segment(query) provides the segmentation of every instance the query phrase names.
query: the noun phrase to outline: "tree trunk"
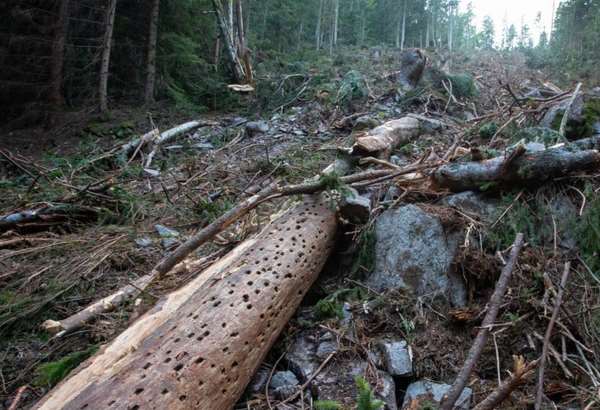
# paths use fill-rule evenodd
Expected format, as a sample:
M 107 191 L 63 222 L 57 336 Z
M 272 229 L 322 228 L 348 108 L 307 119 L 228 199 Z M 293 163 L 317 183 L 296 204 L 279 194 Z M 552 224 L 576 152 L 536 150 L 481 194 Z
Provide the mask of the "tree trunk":
M 54 108 L 60 108 L 64 105 L 64 101 L 62 89 L 63 85 L 63 74 L 65 46 L 69 20 L 69 0 L 62 0 L 58 12 L 58 20 L 56 26 L 56 31 L 52 49 L 52 54 L 50 78 L 50 93 L 49 97 L 50 103 Z
M 511 154 L 479 162 L 470 162 L 447 164 L 437 169 L 433 175 L 433 181 L 439 187 L 457 191 L 476 190 L 491 185 L 518 185 L 539 184 L 545 181 L 574 173 L 600 168 L 600 153 L 595 149 L 577 151 L 574 143 L 565 148 L 561 147 L 553 148 L 537 152 L 525 152 L 521 155 L 511 160 Z
M 316 51 L 320 50 L 321 46 L 321 43 L 322 17 L 324 5 L 324 0 L 320 0 L 318 14 L 315 37 L 316 37 Z
M 400 145 L 406 144 L 418 136 L 420 131 L 420 125 L 418 120 L 410 117 L 404 117 L 400 119 L 389 121 L 378 127 L 370 131 L 364 136 L 358 138 L 352 149 L 352 155 L 357 154 L 361 156 L 372 155 L 389 156 L 392 150 Z
M 334 0 L 334 14 L 333 35 L 333 46 L 337 46 L 338 39 L 339 19 L 339 0 Z
M 235 81 L 242 84 L 246 79 L 246 74 L 242 63 L 239 57 L 232 30 L 232 27 L 228 25 L 228 20 L 224 12 L 222 4 L 220 0 L 213 0 L 213 5 L 217 20 L 217 24 L 221 33 L 221 38 L 223 39 L 234 77 Z
M 408 0 L 404 0 L 403 8 L 402 27 L 401 31 L 401 35 L 400 50 L 404 50 L 405 43 L 406 29 L 406 24 L 407 4 Z
M 160 0 L 153 0 L 152 9 L 150 19 L 147 53 L 147 73 L 145 89 L 145 103 L 148 104 L 154 102 L 155 77 L 156 75 L 156 53 L 157 43 L 158 21 L 159 16 Z
M 246 386 L 320 272 L 333 246 L 336 227 L 335 213 L 326 203 L 307 196 L 303 202 L 274 221 L 256 238 L 242 244 L 183 288 L 170 294 L 99 353 L 82 365 L 74 375 L 62 382 L 34 407 L 38 409 L 72 409 L 95 408 L 128 409 L 136 408 L 201 409 L 225 410 L 233 408 Z
M 449 24 L 448 37 L 448 47 L 449 51 L 452 51 L 453 47 L 453 35 L 454 15 L 454 9 L 451 5 L 449 12 L 449 19 L 448 26 Z
M 99 97 L 100 111 L 105 113 L 108 109 L 107 98 L 107 91 L 109 72 L 111 50 L 114 24 L 116 10 L 117 0 L 108 0 L 108 6 L 106 16 L 105 32 L 103 41 L 100 72 Z

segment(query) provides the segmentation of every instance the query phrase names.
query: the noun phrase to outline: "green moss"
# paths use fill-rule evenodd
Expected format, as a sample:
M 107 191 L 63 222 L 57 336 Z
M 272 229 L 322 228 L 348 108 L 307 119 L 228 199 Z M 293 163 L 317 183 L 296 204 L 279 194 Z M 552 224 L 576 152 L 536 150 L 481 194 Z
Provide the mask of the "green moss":
M 354 257 L 351 269 L 351 276 L 361 276 L 372 271 L 375 264 L 375 251 L 376 237 L 374 229 L 372 227 L 362 231 L 358 239 L 358 250 Z
M 34 380 L 34 384 L 39 387 L 51 387 L 55 385 L 63 379 L 74 369 L 98 350 L 98 346 L 93 346 L 83 351 L 72 353 L 56 361 L 43 364 L 38 367 L 35 372 L 37 377 Z
M 342 409 L 342 407 L 338 402 L 330 400 L 322 400 L 324 401 L 319 400 L 314 402 L 314 406 L 316 410 L 337 410 Z
M 349 301 L 355 301 L 364 299 L 365 296 L 363 288 L 344 288 L 336 291 L 325 298 L 318 301 L 313 309 L 318 320 L 324 320 L 334 318 L 342 319 L 344 316 L 343 307 L 343 303 Z
M 579 139 L 589 137 L 594 134 L 594 124 L 600 120 L 600 99 L 591 99 L 584 104 L 582 121 L 573 121 L 571 120 L 567 121 L 566 132 L 565 130 L 566 136 L 570 139 Z M 551 125 L 552 129 L 559 131 L 562 120 L 564 114 L 564 110 L 560 110 Z
M 537 142 L 545 144 L 547 146 L 554 144 L 560 140 L 560 134 L 556 131 L 552 129 L 543 127 L 531 127 L 527 128 L 521 129 L 516 133 L 513 140 L 518 141 L 524 140 L 526 142 Z
M 482 125 L 479 129 L 479 135 L 481 138 L 488 139 L 492 138 L 496 133 L 497 132 L 499 127 L 498 126 L 495 122 L 489 122 Z
M 462 98 L 466 98 L 473 97 L 477 95 L 477 89 L 476 89 L 473 77 L 469 74 L 464 74 L 448 75 L 448 79 L 452 85 L 452 92 L 455 97 Z

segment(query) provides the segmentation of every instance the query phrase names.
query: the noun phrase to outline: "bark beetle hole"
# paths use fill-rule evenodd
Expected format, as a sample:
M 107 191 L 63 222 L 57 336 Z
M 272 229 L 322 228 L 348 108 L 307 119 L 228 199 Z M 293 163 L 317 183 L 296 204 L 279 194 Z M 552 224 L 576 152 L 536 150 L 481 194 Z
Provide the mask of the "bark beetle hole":
M 224 347 L 222 350 L 224 352 L 226 352 L 230 349 L 228 347 Z
M 246 307 L 248 310 L 252 309 L 252 305 L 250 304 L 249 303 Z
M 149 362 L 147 363 L 143 366 L 143 369 L 145 370 L 151 367 L 152 365 L 153 364 Z
M 195 361 L 196 364 L 201 364 L 205 359 L 201 357 L 198 357 Z
M 174 370 L 178 372 L 179 371 L 185 366 L 181 363 L 179 364 L 177 364 L 174 368 Z
M 172 359 L 168 357 L 168 359 L 167 357 L 164 361 L 164 363 L 169 363 Z
M 223 323 L 221 324 L 222 328 L 224 328 L 228 325 L 225 323 Z
M 139 410 L 140 406 L 139 408 L 139 405 L 136 404 L 129 408 L 129 410 Z
M 134 394 L 138 395 L 142 393 L 144 390 L 144 388 L 137 388 L 134 392 Z
M 163 395 L 165 395 L 169 392 L 168 389 L 167 390 L 166 388 L 162 390 L 161 393 Z
M 247 302 L 248 302 L 249 298 L 249 295 L 247 294 L 245 294 L 242 296 L 244 301 Z
M 213 307 L 218 307 L 221 303 L 221 301 L 216 301 L 213 305 Z
M 181 395 L 179 398 L 179 400 L 183 402 L 184 401 L 188 398 L 187 397 L 186 395 Z
M 234 332 L 230 334 L 231 337 L 235 337 L 239 336 L 239 332 Z

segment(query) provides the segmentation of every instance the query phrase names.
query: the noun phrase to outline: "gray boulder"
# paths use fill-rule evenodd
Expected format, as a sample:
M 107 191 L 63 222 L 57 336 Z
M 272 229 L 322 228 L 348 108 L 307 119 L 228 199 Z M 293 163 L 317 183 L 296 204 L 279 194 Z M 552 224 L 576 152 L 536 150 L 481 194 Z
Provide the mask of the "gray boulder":
M 371 200 L 365 196 L 361 196 L 356 190 L 350 188 L 350 192 L 341 199 L 339 206 L 341 216 L 347 220 L 354 224 L 362 224 L 368 222 L 371 212 Z
M 449 206 L 469 215 L 478 217 L 484 221 L 491 222 L 495 218 L 497 213 L 498 213 L 499 201 L 488 197 L 478 192 L 470 191 L 466 191 L 446 197 L 439 202 L 443 205 Z
M 375 270 L 367 280 L 367 285 L 379 291 L 401 288 L 410 289 L 418 296 L 434 297 L 439 295 L 444 296 L 455 306 L 464 306 L 466 302 L 466 290 L 461 277 L 450 269 L 458 249 L 458 236 L 445 232 L 439 218 L 425 212 L 413 204 L 386 211 L 378 219 L 376 223 Z
M 451 386 L 446 384 L 439 384 L 423 380 L 410 384 L 407 389 L 402 406 L 402 410 L 412 409 L 411 404 L 414 400 L 418 400 L 421 405 L 428 403 L 430 404 L 439 405 L 445 395 L 449 390 Z M 472 396 L 472 390 L 469 388 L 465 388 L 455 404 L 454 409 L 463 410 L 469 410 Z
M 147 248 L 152 246 L 153 244 L 152 240 L 150 238 L 146 237 L 141 237 L 143 238 L 139 238 L 135 239 L 135 242 L 138 247 L 143 248 Z
M 269 130 L 269 126 L 267 122 L 263 121 L 251 121 L 246 124 L 245 129 L 248 136 L 251 137 L 261 134 L 267 133 Z
M 380 125 L 379 121 L 371 116 L 365 115 L 356 119 L 353 129 L 356 131 L 367 130 L 374 128 L 375 128 Z
M 408 116 L 416 119 L 420 122 L 420 127 L 423 132 L 431 134 L 431 133 L 438 132 L 443 130 L 448 127 L 443 121 L 421 115 L 417 114 L 408 114 Z
M 400 341 L 382 341 L 380 345 L 386 370 L 390 375 L 400 377 L 406 377 L 411 376 L 413 371 L 412 352 L 406 341 L 402 340 Z
M 560 125 L 562 118 L 570 100 L 569 99 L 550 108 L 540 123 L 541 126 L 557 130 Z M 581 125 L 585 121 L 584 114 L 584 105 L 585 103 L 583 94 L 579 94 L 575 99 L 570 109 L 567 124 Z M 567 126 L 567 137 L 569 137 L 569 130 Z

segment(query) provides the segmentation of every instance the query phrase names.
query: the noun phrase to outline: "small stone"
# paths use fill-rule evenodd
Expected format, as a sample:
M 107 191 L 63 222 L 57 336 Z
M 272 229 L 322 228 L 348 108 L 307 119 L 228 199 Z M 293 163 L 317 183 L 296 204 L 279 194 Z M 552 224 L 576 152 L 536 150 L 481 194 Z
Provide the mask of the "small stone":
M 269 125 L 264 121 L 253 121 L 247 123 L 245 128 L 246 130 L 247 135 L 251 137 L 261 134 L 263 134 L 269 131 Z
M 343 217 L 354 224 L 362 224 L 368 222 L 371 214 L 371 202 L 369 198 L 359 195 L 357 191 L 349 187 L 350 192 L 345 195 L 340 202 L 340 212 Z
M 385 408 L 388 410 L 397 410 L 396 389 L 395 383 L 393 378 L 387 373 L 380 371 L 378 372 L 381 382 L 380 388 L 376 391 L 376 395 L 385 403 Z
M 316 353 L 317 346 L 309 332 L 300 332 L 292 342 L 288 352 L 285 356 L 286 361 L 291 370 L 303 380 L 305 380 L 312 375 L 319 365 Z
M 316 354 L 317 357 L 322 360 L 326 359 L 330 354 L 337 352 L 338 348 L 337 347 L 337 343 L 329 341 L 325 341 L 320 343 L 317 349 Z
M 274 389 L 287 386 L 296 386 L 300 384 L 293 372 L 289 371 L 277 371 L 273 376 L 270 383 L 270 387 Z
M 439 405 L 451 386 L 446 384 L 433 383 L 433 382 L 423 380 L 408 385 L 402 406 L 402 410 L 406 410 L 415 408 L 411 404 L 416 400 L 420 399 L 422 402 L 429 401 L 433 401 L 433 404 Z M 453 408 L 457 410 L 469 410 L 472 394 L 472 390 L 467 387 L 462 392 Z
M 403 341 L 383 341 L 380 345 L 383 355 L 384 362 L 387 372 L 393 376 L 404 377 L 411 376 L 413 371 L 412 356 L 412 352 L 410 346 L 408 346 L 407 342 L 402 340 Z
M 155 229 L 160 236 L 164 238 L 171 238 L 178 237 L 181 235 L 176 230 L 172 229 L 160 224 L 155 224 Z
M 135 243 L 141 248 L 145 248 L 149 247 L 153 245 L 153 243 L 151 239 L 146 237 L 142 237 L 144 238 L 139 238 L 135 239 Z

